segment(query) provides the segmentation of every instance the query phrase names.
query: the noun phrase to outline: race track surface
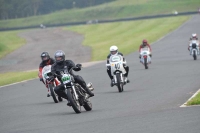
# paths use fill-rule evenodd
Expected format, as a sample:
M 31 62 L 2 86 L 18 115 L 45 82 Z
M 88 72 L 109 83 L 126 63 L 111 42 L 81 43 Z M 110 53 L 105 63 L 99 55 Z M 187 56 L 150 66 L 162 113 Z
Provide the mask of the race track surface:
M 27 40 L 27 44 L 16 50 L 0 60 L 0 73 L 14 71 L 22 71 L 38 69 L 41 60 L 40 56 L 42 52 L 46 51 L 49 52 L 50 56 L 54 58 L 54 53 L 58 50 L 62 50 L 66 53 L 66 58 L 71 59 L 75 62 L 81 62 L 79 63 L 91 61 L 90 60 L 91 55 L 91 51 L 90 48 L 82 45 L 82 42 L 84 38 L 82 35 L 70 31 L 64 30 L 60 28 L 49 28 L 45 29 L 36 29 L 29 31 L 24 32 L 18 35 Z
M 84 68 L 83 68 L 81 72 L 75 73 L 82 76 L 87 82 L 91 81 L 95 88 L 95 97 L 92 98 L 93 108 L 92 112 L 86 112 L 83 108 L 81 114 L 74 113 L 73 109 L 67 106 L 65 101 L 61 103 L 55 104 L 51 98 L 46 98 L 46 89 L 42 83 L 37 80 L 33 80 L 15 85 L 0 88 L 0 132 L 3 133 L 199 133 L 200 129 L 200 107 L 193 107 L 181 108 L 179 107 L 199 89 L 200 85 L 199 79 L 200 71 L 200 58 L 194 61 L 187 50 L 188 41 L 191 34 L 195 32 L 200 35 L 200 29 L 198 28 L 200 23 L 200 15 L 194 17 L 178 29 L 152 45 L 153 51 L 153 59 L 149 69 L 145 70 L 143 66 L 139 62 L 138 53 L 136 52 L 126 56 L 127 61 L 130 68 L 129 78 L 131 82 L 124 87 L 125 91 L 121 93 L 118 92 L 116 86 L 111 88 L 109 79 L 106 72 L 105 63 L 100 63 L 96 65 Z

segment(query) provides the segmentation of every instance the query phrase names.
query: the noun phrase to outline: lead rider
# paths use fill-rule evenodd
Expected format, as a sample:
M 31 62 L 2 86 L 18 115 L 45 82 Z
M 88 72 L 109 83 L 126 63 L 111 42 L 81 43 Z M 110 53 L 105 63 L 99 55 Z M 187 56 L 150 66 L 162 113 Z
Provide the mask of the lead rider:
M 61 72 L 61 69 L 67 68 L 68 72 L 72 67 L 74 71 L 79 71 L 81 70 L 81 66 L 83 65 L 79 64 L 78 64 L 75 66 L 74 62 L 71 60 L 65 60 L 65 53 L 61 50 L 59 50 L 55 52 L 55 57 L 56 63 L 52 65 L 52 69 L 51 70 L 54 75 L 60 75 L 61 75 L 60 70 Z M 94 95 L 89 89 L 86 84 L 82 77 L 78 75 L 74 75 L 72 71 L 71 72 L 70 74 L 74 77 L 75 83 L 78 83 L 86 92 L 90 97 L 93 97 Z M 62 97 L 66 99 L 67 99 L 67 96 L 65 92 L 65 88 L 63 84 L 60 84 L 62 85 L 56 86 L 54 90 L 57 95 Z M 61 78 L 58 76 L 57 77 L 61 83 L 62 83 Z M 70 106 L 70 105 L 69 101 L 67 105 Z

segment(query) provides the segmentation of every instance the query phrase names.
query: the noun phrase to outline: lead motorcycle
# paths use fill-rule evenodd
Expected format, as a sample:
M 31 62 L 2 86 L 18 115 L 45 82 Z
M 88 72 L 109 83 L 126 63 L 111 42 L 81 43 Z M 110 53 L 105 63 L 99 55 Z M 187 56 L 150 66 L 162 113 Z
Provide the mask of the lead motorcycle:
M 118 88 L 118 91 L 121 92 L 124 90 L 124 86 L 127 82 L 125 80 L 124 74 L 126 73 L 126 69 L 125 71 L 123 64 L 124 65 L 126 64 L 126 60 L 124 63 L 123 58 L 121 55 L 112 55 L 109 60 L 110 64 L 106 64 L 107 67 L 110 67 L 111 71 L 111 75 L 113 76 L 114 80 L 114 86 L 115 84 Z
M 148 65 L 151 63 L 150 50 L 149 48 L 145 47 L 146 48 L 142 48 L 140 54 L 140 58 L 141 56 L 140 61 L 145 67 L 145 69 L 148 69 Z
M 189 46 L 190 54 L 191 55 L 193 56 L 194 60 L 197 60 L 197 55 L 199 55 L 199 42 L 198 44 L 197 40 L 192 40 Z
M 65 88 L 65 92 L 67 96 L 68 100 L 70 103 L 72 107 L 76 113 L 81 113 L 81 106 L 83 106 L 87 112 L 92 110 L 92 103 L 91 103 L 89 95 L 86 92 L 77 82 L 76 84 L 73 76 L 72 73 L 73 68 L 75 68 L 76 67 L 72 67 L 69 71 L 65 68 L 59 71 L 61 75 L 55 75 L 61 78 L 62 82 L 63 83 Z M 87 86 L 92 92 L 94 89 L 92 85 L 92 83 L 88 83 Z
M 55 80 L 59 81 L 58 82 L 60 81 L 56 78 L 52 78 L 54 79 L 49 80 L 49 76 L 48 76 L 51 72 L 51 65 L 48 65 L 44 67 L 43 66 L 42 73 L 43 80 L 45 84 L 48 88 L 49 93 L 50 91 L 50 97 L 51 95 L 55 103 L 58 103 L 58 101 L 62 101 L 62 98 L 57 96 L 55 92 L 54 93 L 54 89 L 56 86 Z

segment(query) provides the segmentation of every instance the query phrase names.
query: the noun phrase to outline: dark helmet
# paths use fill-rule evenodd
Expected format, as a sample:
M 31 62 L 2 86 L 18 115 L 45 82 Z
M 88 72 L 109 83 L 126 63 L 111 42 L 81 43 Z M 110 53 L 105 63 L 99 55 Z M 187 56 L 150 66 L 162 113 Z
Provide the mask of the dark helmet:
M 57 63 L 61 63 L 65 61 L 65 53 L 61 50 L 59 50 L 55 52 L 55 59 Z
M 43 62 L 47 62 L 50 58 L 49 53 L 47 52 L 42 52 L 41 57 L 41 58 Z

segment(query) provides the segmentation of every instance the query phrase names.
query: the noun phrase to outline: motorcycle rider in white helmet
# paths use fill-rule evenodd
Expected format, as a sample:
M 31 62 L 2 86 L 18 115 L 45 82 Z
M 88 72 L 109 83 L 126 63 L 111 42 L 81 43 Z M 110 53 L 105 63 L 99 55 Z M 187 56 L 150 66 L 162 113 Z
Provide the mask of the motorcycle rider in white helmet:
M 107 57 L 107 64 L 109 64 L 109 60 L 112 55 L 121 55 L 122 56 L 124 61 L 125 61 L 125 58 L 124 58 L 122 53 L 118 52 L 118 47 L 116 46 L 111 46 L 110 49 L 110 53 Z M 107 68 L 107 72 L 111 80 L 111 87 L 113 87 L 114 83 L 113 85 L 114 81 L 113 77 L 111 73 L 111 68 L 109 65 Z M 125 77 L 125 81 L 128 82 L 129 82 L 128 78 L 129 68 L 125 63 L 124 65 L 124 69 L 126 70 L 126 74 L 124 75 Z
M 199 49 L 200 45 L 199 47 L 200 42 L 199 41 L 196 33 L 193 33 L 191 38 L 189 40 L 188 50 L 190 51 L 190 46 L 191 48 L 190 44 L 191 46 L 192 41 L 196 41 L 197 43 L 197 44 L 198 48 L 197 46 L 198 53 L 199 55 L 199 51 L 200 47 Z M 190 54 L 191 54 L 191 53 L 190 52 Z

